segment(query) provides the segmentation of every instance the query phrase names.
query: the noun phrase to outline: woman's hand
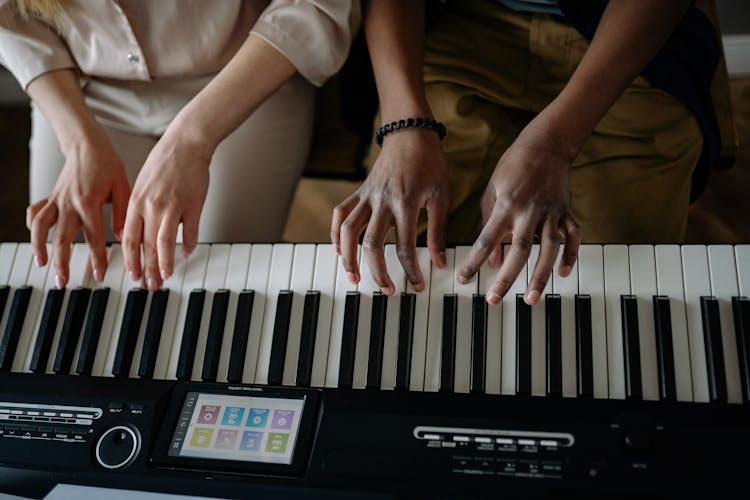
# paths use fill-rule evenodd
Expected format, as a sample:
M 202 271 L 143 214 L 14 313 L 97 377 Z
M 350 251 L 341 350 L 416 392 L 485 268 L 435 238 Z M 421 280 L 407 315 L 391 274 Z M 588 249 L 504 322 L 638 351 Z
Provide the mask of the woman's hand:
M 149 290 L 157 290 L 173 272 L 175 247 L 179 223 L 183 224 L 183 255 L 190 255 L 197 243 L 199 221 L 209 182 L 208 168 L 213 151 L 201 147 L 178 134 L 171 134 L 169 129 L 151 151 L 135 182 L 129 204 L 122 241 L 125 264 L 131 280 L 138 281 L 145 273 L 145 283 Z M 145 263 L 141 263 L 141 244 Z
M 433 265 L 445 267 L 445 252 L 444 229 L 449 207 L 449 196 L 446 159 L 438 137 L 433 130 L 403 129 L 384 137 L 383 148 L 370 173 L 361 187 L 334 209 L 330 236 L 336 252 L 342 256 L 343 266 L 352 282 L 358 282 L 360 277 L 357 259 L 357 243 L 364 230 L 363 251 L 375 282 L 386 295 L 393 295 L 395 288 L 386 268 L 384 245 L 388 231 L 395 226 L 397 255 L 408 280 L 417 291 L 424 289 L 424 280 L 418 263 L 416 251 L 417 225 L 420 208 L 426 208 L 428 216 L 427 241 Z
M 497 304 L 510 288 L 529 257 L 535 235 L 540 239 L 540 254 L 525 294 L 525 302 L 531 305 L 537 303 L 553 269 L 562 239 L 566 242 L 559 269 L 560 276 L 567 276 L 575 263 L 580 242 L 580 231 L 569 210 L 568 172 L 574 158 L 560 146 L 558 137 L 540 125 L 540 120 L 534 120 L 524 130 L 500 159 L 482 198 L 481 205 L 484 227 L 456 276 L 459 282 L 466 283 L 475 275 L 484 261 L 488 259 L 491 267 L 502 265 L 487 295 L 487 302 Z M 513 235 L 509 253 L 502 258 L 502 239 L 508 234 Z
M 31 233 L 31 243 L 37 266 L 45 265 L 48 260 L 46 243 L 51 226 L 56 225 L 53 238 L 53 262 L 57 288 L 63 288 L 69 280 L 69 266 L 71 244 L 82 227 L 85 239 L 89 246 L 93 274 L 96 281 L 102 281 L 107 266 L 106 247 L 102 208 L 105 203 L 112 203 L 112 228 L 115 235 L 120 236 L 124 223 L 130 187 L 125 168 L 102 127 L 97 124 L 90 127 L 83 138 L 61 145 L 65 162 L 51 195 L 34 203 L 27 209 L 26 224 Z

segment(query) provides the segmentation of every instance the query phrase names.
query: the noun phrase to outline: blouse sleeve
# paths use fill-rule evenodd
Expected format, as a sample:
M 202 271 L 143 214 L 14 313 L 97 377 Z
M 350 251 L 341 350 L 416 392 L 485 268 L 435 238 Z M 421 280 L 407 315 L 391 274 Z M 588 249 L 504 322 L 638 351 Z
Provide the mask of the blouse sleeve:
M 19 14 L 12 0 L 0 0 L 0 63 L 8 69 L 25 90 L 31 81 L 42 74 L 53 70 L 76 67 L 73 59 L 65 44 L 52 28 L 40 21 L 33 18 L 25 19 Z
M 351 8 L 351 0 L 273 0 L 260 16 L 252 31 L 281 52 L 295 67 L 299 73 L 314 85 L 320 86 L 342 66 L 349 50 L 351 39 L 349 20 Z

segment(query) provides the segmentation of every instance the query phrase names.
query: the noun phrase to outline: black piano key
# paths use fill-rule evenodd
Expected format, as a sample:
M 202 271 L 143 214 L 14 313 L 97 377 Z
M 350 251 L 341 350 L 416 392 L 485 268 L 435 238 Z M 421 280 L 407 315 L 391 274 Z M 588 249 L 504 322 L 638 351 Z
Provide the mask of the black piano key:
M 416 294 L 412 293 L 402 293 L 400 300 L 399 325 L 397 360 L 395 388 L 401 390 L 408 390 L 410 385 L 411 365 L 416 302 Z
M 717 297 L 707 296 L 700 297 L 704 339 L 705 351 L 710 402 L 727 402 L 727 396 L 726 377 L 724 363 L 719 306 Z
M 547 294 L 545 298 L 546 340 L 546 391 L 548 396 L 554 397 L 558 397 L 562 396 L 562 346 L 561 339 L 562 335 L 561 318 L 561 297 L 557 294 Z
M 223 338 L 230 295 L 230 291 L 225 289 L 220 289 L 214 295 L 205 349 L 201 376 L 203 381 L 215 382 L 217 376 L 219 360 Z
M 737 348 L 739 360 L 740 375 L 742 388 L 743 400 L 745 403 L 750 402 L 750 299 L 747 297 L 733 297 L 732 299 L 736 337 Z
M 82 375 L 90 375 L 92 371 L 94 361 L 101 332 L 102 325 L 110 292 L 110 288 L 101 288 L 93 290 L 91 298 L 86 321 L 82 334 L 81 345 L 75 370 L 76 373 Z
M 251 320 L 254 300 L 254 290 L 242 290 L 239 294 L 229 362 L 227 380 L 231 383 L 240 383 L 242 379 Z
M 517 395 L 527 396 L 531 394 L 531 377 L 532 373 L 531 350 L 531 306 L 525 303 L 523 294 L 516 294 L 516 391 Z
M 70 292 L 69 298 L 58 343 L 55 357 L 53 361 L 52 371 L 56 373 L 61 373 L 65 374 L 70 372 L 73 359 L 85 318 L 89 300 L 91 295 L 91 289 L 78 287 Z
M 642 399 L 642 394 L 641 373 L 637 299 L 634 295 L 621 295 L 621 308 L 623 344 L 625 391 L 625 395 L 626 399 Z
M 487 309 L 488 305 L 484 295 L 474 294 L 472 298 L 472 334 L 471 367 L 470 392 L 475 393 L 485 393 L 486 369 L 487 318 Z
M 339 369 L 339 373 L 338 388 L 352 388 L 353 380 L 354 362 L 357 333 L 357 327 L 360 303 L 360 292 L 350 291 L 346 294 L 345 303 Z
M 308 291 L 305 297 L 300 338 L 300 346 L 297 366 L 296 381 L 296 385 L 302 387 L 309 387 L 311 382 L 311 377 L 314 355 L 320 300 L 321 295 L 319 291 Z
M 188 380 L 191 378 L 194 359 L 206 292 L 205 289 L 193 289 L 189 297 L 182 338 L 176 372 L 176 378 L 179 380 Z
M 156 359 L 158 352 L 158 348 L 169 297 L 169 289 L 161 289 L 153 292 L 150 306 L 138 368 L 138 376 L 144 378 L 152 378 L 154 372 Z
M 269 385 L 279 385 L 282 383 L 288 337 L 289 326 L 293 300 L 293 292 L 289 290 L 283 290 L 278 293 L 277 304 L 271 348 L 267 380 Z
M 458 300 L 456 294 L 446 294 L 443 298 L 442 346 L 441 357 L 441 366 L 440 391 L 452 392 L 454 390 L 455 370 L 455 361 L 457 326 L 457 310 Z
M 659 391 L 661 400 L 670 401 L 676 400 L 676 385 L 673 350 L 670 303 L 669 297 L 661 295 L 653 296 L 653 303 L 656 343 L 658 377 Z
M 46 368 L 50 351 L 60 314 L 64 297 L 65 289 L 49 289 L 43 310 L 42 317 L 36 339 L 30 365 L 30 370 L 35 373 L 44 373 Z
M 577 393 L 578 397 L 589 398 L 593 397 L 593 364 L 592 341 L 591 300 L 590 295 L 577 295 L 575 300 L 576 338 Z
M 2 339 L 0 341 L 0 371 L 9 371 L 12 365 L 25 319 L 32 291 L 31 287 L 25 286 L 15 291 L 11 305 Z M 3 307 L 0 307 L 0 317 L 3 313 Z M 0 297 L 0 303 L 4 300 Z M 6 290 L 6 301 L 8 290 Z
M 129 291 L 127 296 L 125 308 L 113 364 L 112 373 L 115 376 L 122 376 L 127 377 L 129 374 L 142 319 L 144 314 L 148 293 L 147 289 L 137 288 Z
M 366 388 L 375 389 L 379 389 L 381 384 L 383 352 L 388 297 L 380 292 L 373 293 L 372 305 L 371 326 L 370 333 L 368 359 L 366 382 Z

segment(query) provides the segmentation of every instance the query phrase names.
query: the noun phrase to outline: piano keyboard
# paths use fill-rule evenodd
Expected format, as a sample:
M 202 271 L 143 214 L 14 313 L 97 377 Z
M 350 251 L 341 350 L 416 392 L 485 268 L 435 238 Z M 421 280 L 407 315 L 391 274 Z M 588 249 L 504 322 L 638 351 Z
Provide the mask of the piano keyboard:
M 200 244 L 188 260 L 179 259 L 163 289 L 152 293 L 126 277 L 120 245 L 108 248 L 109 266 L 102 284 L 94 283 L 85 244 L 74 244 L 68 288 L 56 290 L 54 271 L 34 265 L 29 243 L 1 243 L 0 254 L 0 371 L 225 382 L 292 386 L 545 396 L 550 397 L 748 403 L 750 392 L 750 245 L 583 245 L 570 277 L 552 276 L 539 304 L 529 307 L 521 298 L 539 254 L 538 246 L 501 304 L 489 307 L 483 298 L 497 271 L 483 267 L 474 282 L 458 285 L 454 274 L 470 247 L 448 248 L 446 269 L 431 268 L 427 249 L 417 249 L 426 285 L 425 291 L 416 294 L 406 281 L 393 245 L 385 247 L 386 260 L 397 291 L 392 297 L 382 295 L 363 262 L 359 285 L 350 284 L 330 244 Z

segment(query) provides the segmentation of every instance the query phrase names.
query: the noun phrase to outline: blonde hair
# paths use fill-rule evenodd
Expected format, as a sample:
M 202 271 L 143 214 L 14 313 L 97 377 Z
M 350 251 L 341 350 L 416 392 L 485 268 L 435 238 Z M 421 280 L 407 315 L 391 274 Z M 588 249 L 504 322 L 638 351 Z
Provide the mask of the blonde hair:
M 35 17 L 39 18 L 56 28 L 59 33 L 60 29 L 60 15 L 67 0 L 16 0 L 16 5 L 19 12 L 23 18 Z

